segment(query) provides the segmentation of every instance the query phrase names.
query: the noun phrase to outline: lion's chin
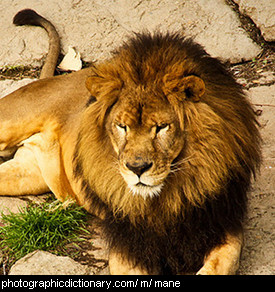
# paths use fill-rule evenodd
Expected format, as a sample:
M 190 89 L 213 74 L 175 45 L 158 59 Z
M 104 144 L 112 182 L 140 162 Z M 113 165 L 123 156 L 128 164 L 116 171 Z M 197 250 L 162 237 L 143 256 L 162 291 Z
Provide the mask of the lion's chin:
M 139 184 L 129 186 L 130 189 L 133 195 L 139 195 L 143 197 L 145 199 L 149 197 L 151 198 L 159 195 L 162 189 L 163 185 L 164 184 L 155 185 L 157 186 L 152 186 L 146 185 L 142 183 L 137 183 Z

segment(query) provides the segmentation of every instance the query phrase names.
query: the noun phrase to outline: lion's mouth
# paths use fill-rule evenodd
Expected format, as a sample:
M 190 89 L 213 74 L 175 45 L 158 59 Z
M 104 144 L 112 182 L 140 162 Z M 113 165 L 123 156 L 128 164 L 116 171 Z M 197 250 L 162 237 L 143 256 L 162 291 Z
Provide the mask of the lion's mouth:
M 131 191 L 134 195 L 140 195 L 145 198 L 149 197 L 153 197 L 159 195 L 163 186 L 163 184 L 155 185 L 153 186 L 147 185 L 141 182 L 138 183 L 134 185 L 129 186 L 129 187 Z
M 139 196 L 141 196 L 145 199 L 149 197 L 150 198 L 154 197 L 159 195 L 164 185 L 164 181 L 163 176 L 161 177 L 154 177 L 147 174 L 148 175 L 143 174 L 139 176 L 123 168 L 122 167 L 120 172 L 126 183 L 127 184 L 131 194 Z
M 140 182 L 135 185 L 138 187 L 142 187 L 143 186 L 148 187 L 152 187 L 141 182 Z

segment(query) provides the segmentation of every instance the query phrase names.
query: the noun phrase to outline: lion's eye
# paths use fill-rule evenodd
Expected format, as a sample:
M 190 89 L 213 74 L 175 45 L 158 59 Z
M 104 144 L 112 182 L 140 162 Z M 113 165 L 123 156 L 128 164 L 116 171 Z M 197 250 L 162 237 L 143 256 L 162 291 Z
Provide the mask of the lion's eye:
M 161 124 L 156 126 L 156 134 L 157 134 L 162 130 L 168 130 L 169 129 L 169 125 L 167 123 L 163 123 Z
M 116 126 L 119 131 L 123 131 L 126 132 L 127 130 L 127 126 L 125 124 L 119 123 L 117 124 L 116 125 Z

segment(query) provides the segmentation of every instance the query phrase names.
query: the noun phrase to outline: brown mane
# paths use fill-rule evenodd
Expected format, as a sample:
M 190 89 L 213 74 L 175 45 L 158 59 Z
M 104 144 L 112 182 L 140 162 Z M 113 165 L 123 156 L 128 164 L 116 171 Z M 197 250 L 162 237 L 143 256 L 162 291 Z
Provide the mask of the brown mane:
M 241 228 L 246 206 L 246 194 L 250 184 L 251 174 L 255 174 L 260 162 L 260 138 L 253 109 L 242 90 L 219 60 L 210 57 L 202 48 L 191 40 L 175 35 L 155 35 L 141 34 L 130 40 L 114 53 L 113 58 L 95 67 L 86 85 L 97 101 L 88 106 L 83 117 L 78 141 L 75 152 L 75 174 L 82 182 L 83 189 L 86 194 L 86 201 L 91 207 L 92 211 L 104 216 L 104 226 L 111 248 L 125 256 L 128 260 L 145 267 L 150 273 L 160 264 L 162 257 L 167 257 L 168 265 L 173 272 L 178 272 L 184 266 L 183 270 L 195 270 L 199 268 L 203 258 L 213 247 L 223 241 L 227 231 L 235 232 Z M 106 120 L 113 106 L 118 102 L 121 90 L 138 86 L 145 88 L 151 86 L 162 98 L 166 98 L 173 107 L 183 130 L 184 147 L 173 163 L 181 166 L 179 171 L 171 171 L 159 196 L 149 199 L 130 194 L 127 190 L 126 184 L 116 167 L 117 159 L 106 130 Z M 205 90 L 195 97 L 193 93 L 204 87 L 187 89 L 182 81 L 185 76 L 197 76 L 205 83 Z M 167 233 L 173 240 L 167 245 Z M 144 258 L 144 249 L 148 252 Z M 168 255 L 163 254 L 164 249 Z
M 195 44 L 189 39 L 182 38 L 177 35 L 157 35 L 153 38 L 149 35 L 137 35 L 116 52 L 113 58 L 94 69 L 94 75 L 88 79 L 87 85 L 91 92 L 97 98 L 97 102 L 87 109 L 82 124 L 82 137 L 78 144 L 77 155 L 82 160 L 84 177 L 92 184 L 101 177 L 101 189 L 97 192 L 102 201 L 110 206 L 115 213 L 122 211 L 124 215 L 133 213 L 133 219 L 139 214 L 151 214 L 152 202 L 147 202 L 142 198 L 129 196 L 125 191 L 125 183 L 115 168 L 113 151 L 106 135 L 104 124 L 106 116 L 119 97 L 119 92 L 122 87 L 137 85 L 150 86 L 153 82 L 166 93 L 167 98 L 174 106 L 184 124 L 186 134 L 187 144 L 177 161 L 191 157 L 185 164 L 185 170 L 172 175 L 167 180 L 167 194 L 162 193 L 160 197 L 156 199 L 164 208 L 163 213 L 178 213 L 182 205 L 182 191 L 190 203 L 194 205 L 203 205 L 206 198 L 210 198 L 217 195 L 229 176 L 239 173 L 243 175 L 255 171 L 260 159 L 259 154 L 259 137 L 254 113 L 241 88 L 234 80 L 218 60 L 211 58 L 199 45 Z M 199 76 L 205 82 L 206 90 L 199 103 L 188 100 L 183 103 L 171 88 L 171 83 L 177 84 L 178 79 L 189 75 Z M 166 80 L 169 75 L 170 83 Z

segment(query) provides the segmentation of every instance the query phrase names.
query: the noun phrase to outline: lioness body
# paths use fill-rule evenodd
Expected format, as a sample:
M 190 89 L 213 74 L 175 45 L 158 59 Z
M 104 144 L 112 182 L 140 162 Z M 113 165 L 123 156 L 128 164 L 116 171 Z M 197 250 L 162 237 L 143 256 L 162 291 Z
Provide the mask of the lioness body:
M 246 196 L 250 183 L 251 174 L 255 172 L 260 160 L 259 136 L 253 111 L 242 90 L 218 60 L 212 58 L 198 45 L 177 35 L 143 34 L 132 39 L 118 50 L 111 59 L 96 66 L 68 75 L 40 80 L 18 90 L 0 100 L 0 152 L 18 148 L 14 158 L 0 165 L 0 195 L 38 194 L 50 190 L 62 201 L 71 198 L 102 219 L 102 225 L 110 247 L 110 273 L 134 274 L 197 272 L 201 274 L 231 274 L 236 272 L 242 243 L 242 222 L 246 207 Z
M 56 144 L 60 153 L 56 152 L 56 157 L 60 159 L 60 165 L 66 175 L 66 180 L 71 181 L 72 185 L 67 189 L 56 191 L 54 186 L 46 184 L 40 189 L 42 194 L 47 188 L 54 192 L 58 198 L 63 199 L 73 196 L 72 189 L 77 188 L 74 184 L 72 164 L 74 148 L 77 139 L 79 123 L 79 117 L 78 113 L 83 110 L 90 97 L 90 95 L 85 85 L 85 81 L 89 74 L 89 68 L 75 73 L 58 77 L 40 80 L 28 86 L 21 88 L 7 97 L 0 99 L 0 108 L 6 109 L 1 111 L 0 124 L 0 132 L 1 150 L 15 146 L 22 145 L 20 152 L 22 148 L 32 149 L 36 149 L 36 154 L 31 162 L 31 167 L 35 167 L 43 156 L 47 160 L 47 153 L 43 150 L 37 151 L 40 146 L 47 145 L 44 140 L 43 135 L 49 136 L 49 143 Z M 27 184 L 22 183 L 22 188 L 18 188 L 9 173 L 5 171 L 0 177 L 2 184 L 11 182 L 14 186 L 13 192 L 3 187 L 0 190 L 0 195 L 20 195 L 28 193 L 32 193 L 29 189 L 26 193 Z M 52 167 L 51 172 L 58 180 L 60 169 Z M 31 172 L 29 178 L 22 176 L 24 183 L 28 178 L 32 186 L 36 185 L 33 181 L 32 173 Z M 22 99 L 22 94 L 26 95 L 26 99 Z M 20 166 L 16 173 L 20 174 Z M 17 111 L 15 115 L 14 112 L 15 107 Z M 34 189 L 36 195 L 38 190 Z M 39 90 L 44 87 L 46 90 Z

